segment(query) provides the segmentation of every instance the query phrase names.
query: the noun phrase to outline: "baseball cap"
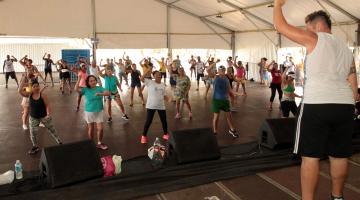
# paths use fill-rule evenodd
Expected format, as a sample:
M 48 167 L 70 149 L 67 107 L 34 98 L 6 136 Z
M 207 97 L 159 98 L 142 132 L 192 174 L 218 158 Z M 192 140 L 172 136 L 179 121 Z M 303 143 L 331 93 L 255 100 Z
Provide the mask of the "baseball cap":
M 220 65 L 218 69 L 221 70 L 225 70 L 225 68 L 222 64 L 221 67 Z

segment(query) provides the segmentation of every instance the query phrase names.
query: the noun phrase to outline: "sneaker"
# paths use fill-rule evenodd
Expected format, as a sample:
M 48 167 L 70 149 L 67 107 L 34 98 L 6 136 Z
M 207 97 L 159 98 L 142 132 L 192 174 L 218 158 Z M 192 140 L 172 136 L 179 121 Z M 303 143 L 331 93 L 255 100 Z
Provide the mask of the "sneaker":
M 55 139 L 57 144 L 59 144 L 59 145 L 63 144 L 61 140 L 58 138 L 56 139 Z
M 25 124 L 22 125 L 23 129 L 24 130 L 28 130 L 28 126 Z
M 40 122 L 39 125 L 39 127 L 45 127 L 45 125 L 44 124 Z
M 33 146 L 32 149 L 31 148 L 28 152 L 29 155 L 34 155 L 41 149 L 39 147 L 35 146 Z
M 236 130 L 233 130 L 229 129 L 228 133 L 234 138 L 238 138 L 239 136 L 236 132 Z
M 109 123 L 113 122 L 112 121 L 112 117 L 109 117 L 107 121 Z
M 192 112 L 189 112 L 189 118 L 192 119 Z
M 98 148 L 103 150 L 107 150 L 108 149 L 107 145 L 106 145 L 103 143 L 99 143 L 95 146 Z
M 145 136 L 141 136 L 141 144 L 146 144 L 147 142 L 147 137 Z
M 176 119 L 180 119 L 181 117 L 180 113 L 177 113 L 175 117 Z
M 128 116 L 125 114 L 122 116 L 122 119 L 127 120 L 129 120 Z
M 344 200 L 344 198 L 342 197 L 334 197 L 332 194 L 330 199 L 333 200 Z
M 169 138 L 169 134 L 165 133 L 167 134 L 164 134 L 162 138 L 165 140 L 168 140 Z

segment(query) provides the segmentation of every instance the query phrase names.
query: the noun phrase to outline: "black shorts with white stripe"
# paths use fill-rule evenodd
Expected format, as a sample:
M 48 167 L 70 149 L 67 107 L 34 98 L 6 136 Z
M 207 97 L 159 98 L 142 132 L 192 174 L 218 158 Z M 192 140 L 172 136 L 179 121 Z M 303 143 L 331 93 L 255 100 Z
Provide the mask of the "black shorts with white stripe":
M 296 132 L 296 136 L 294 149 L 294 153 L 307 157 L 320 158 L 327 156 L 338 158 L 346 158 L 351 156 L 352 150 L 352 137 L 354 125 L 353 117 L 354 113 L 354 105 L 348 104 L 302 104 L 298 117 Z

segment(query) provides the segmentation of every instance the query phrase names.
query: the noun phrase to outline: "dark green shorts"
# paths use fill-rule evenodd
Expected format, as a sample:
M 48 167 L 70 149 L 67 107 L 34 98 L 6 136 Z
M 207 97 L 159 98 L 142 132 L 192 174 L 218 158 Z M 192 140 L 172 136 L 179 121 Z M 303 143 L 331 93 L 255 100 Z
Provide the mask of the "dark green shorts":
M 223 100 L 213 99 L 212 102 L 211 111 L 214 113 L 219 113 L 221 109 L 222 110 L 225 112 L 230 112 L 230 107 L 229 100 Z

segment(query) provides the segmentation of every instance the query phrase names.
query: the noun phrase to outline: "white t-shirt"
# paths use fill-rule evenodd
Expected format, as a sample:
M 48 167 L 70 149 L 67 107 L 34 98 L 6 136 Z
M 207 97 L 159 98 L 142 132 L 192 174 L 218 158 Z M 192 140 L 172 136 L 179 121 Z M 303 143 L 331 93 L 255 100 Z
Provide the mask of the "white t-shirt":
M 354 100 L 351 87 L 347 80 L 353 60 L 353 56 L 350 50 L 345 43 L 331 34 L 325 33 L 317 33 L 318 37 L 317 43 L 313 51 L 306 56 L 305 67 L 305 74 L 304 97 L 303 102 L 309 104 L 354 104 Z
M 13 61 L 11 60 L 5 60 L 5 72 L 14 72 L 15 70 L 14 71 Z
M 196 69 L 198 74 L 203 74 L 205 69 L 205 64 L 202 62 L 197 62 L 196 65 Z
M 165 110 L 165 107 L 164 96 L 166 96 L 166 88 L 164 84 L 165 83 L 157 83 L 154 81 L 150 79 L 145 79 L 144 82 L 145 86 L 147 86 L 148 92 L 148 96 L 146 106 L 147 109 L 154 109 L 161 110 Z
M 92 75 L 98 77 L 99 75 L 98 76 L 98 71 L 97 67 L 94 67 L 90 66 L 89 69 L 90 75 Z

